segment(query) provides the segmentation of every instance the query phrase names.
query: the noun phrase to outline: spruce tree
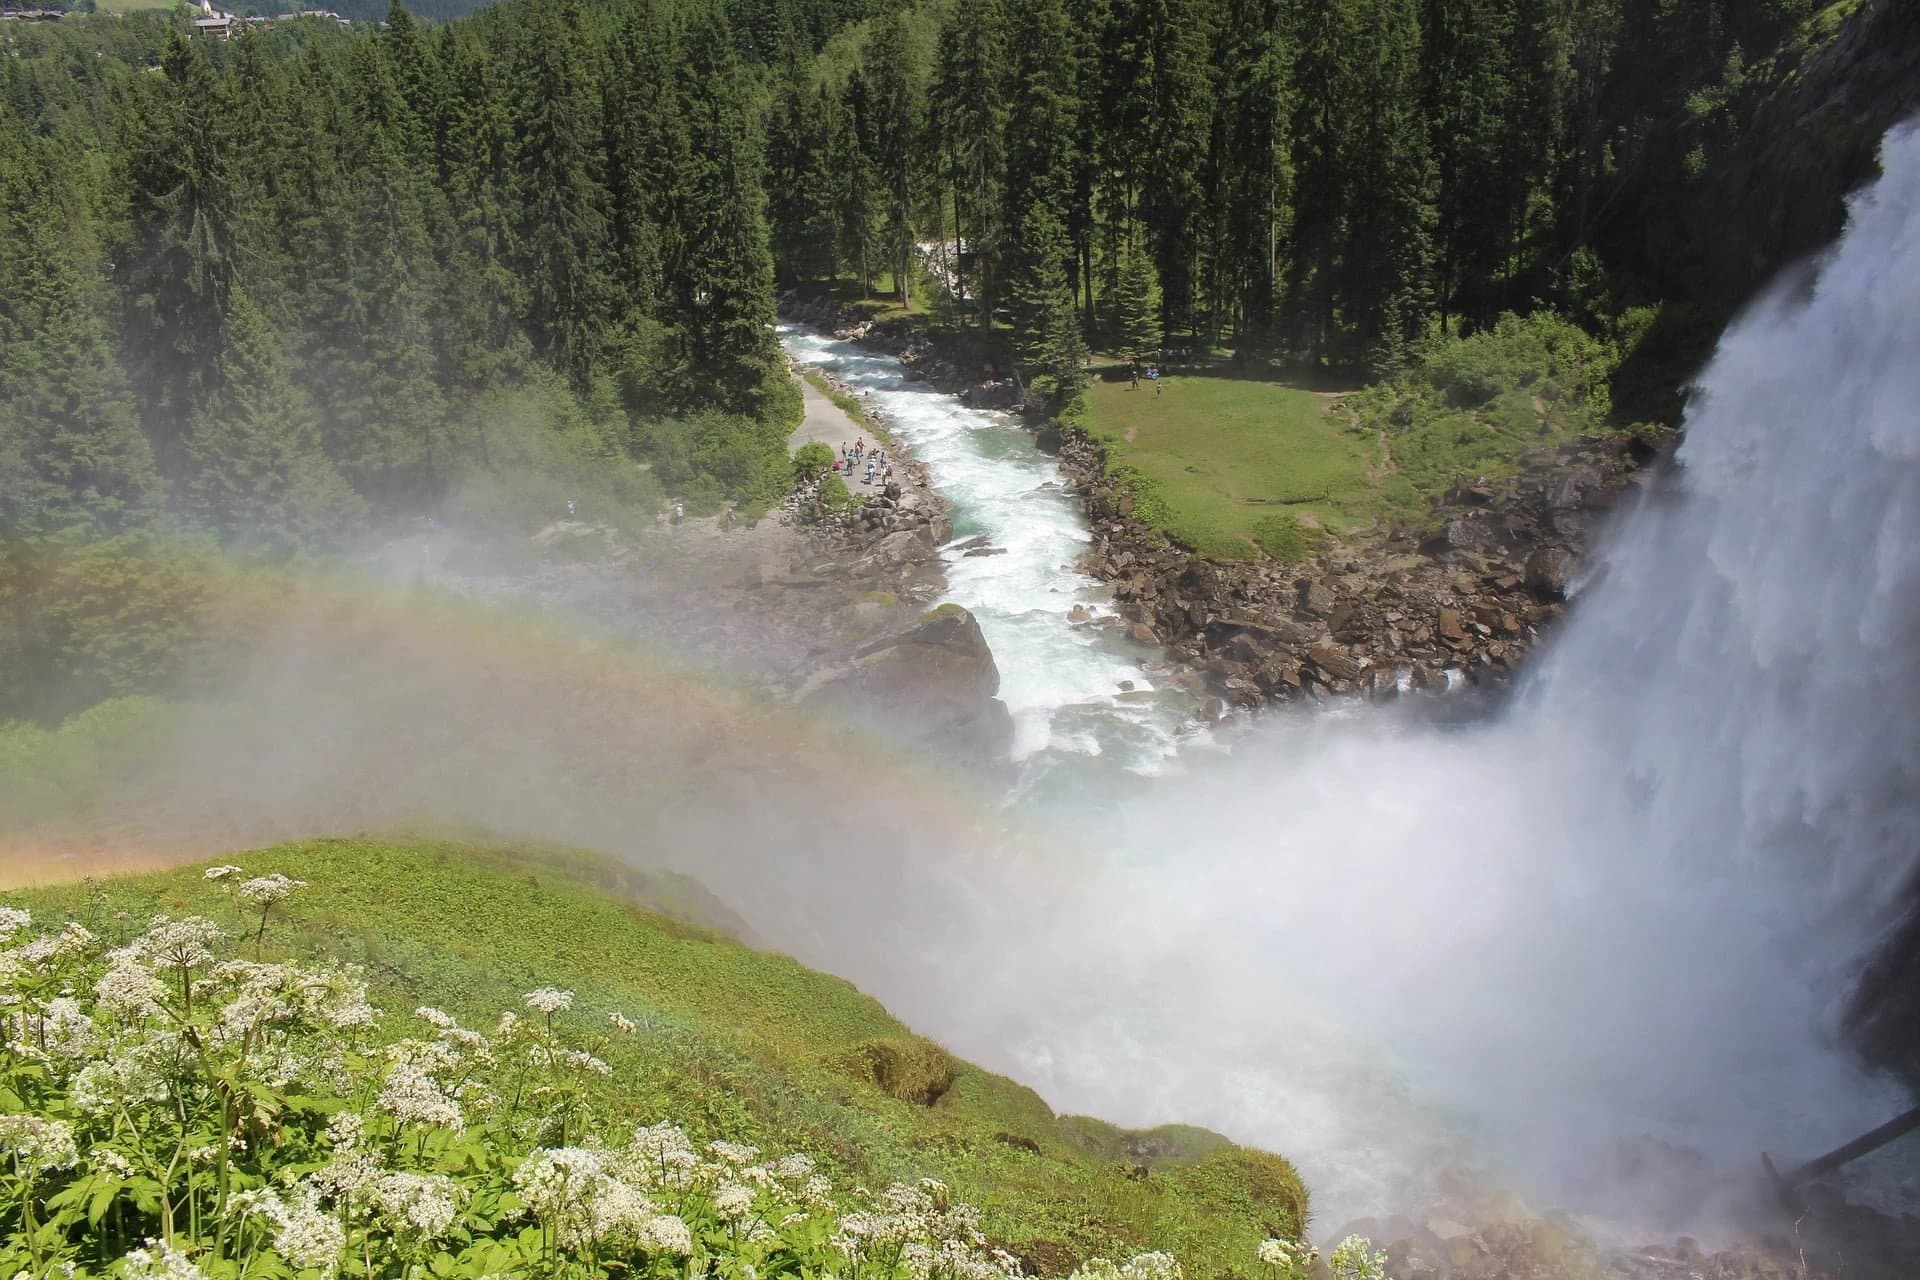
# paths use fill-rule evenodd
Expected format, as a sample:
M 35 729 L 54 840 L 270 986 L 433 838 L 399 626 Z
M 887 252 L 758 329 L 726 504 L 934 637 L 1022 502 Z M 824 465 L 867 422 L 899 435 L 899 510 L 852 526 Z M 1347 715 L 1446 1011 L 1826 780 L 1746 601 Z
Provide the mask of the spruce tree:
M 1156 356 L 1163 343 L 1161 308 L 1162 303 L 1156 268 L 1150 256 L 1137 246 L 1124 245 L 1105 301 L 1110 339 L 1116 352 L 1129 358 L 1144 359 Z
M 148 442 L 138 429 L 127 384 L 110 341 L 97 267 L 82 257 L 70 190 L 61 173 L 0 107 L 0 316 L 0 540 L 72 532 L 112 535 L 140 525 L 158 512 L 161 489 Z
M 932 145 L 936 149 L 953 209 L 952 234 L 960 251 L 954 258 L 960 289 L 973 300 L 972 312 L 984 328 L 991 318 L 1004 236 L 1003 186 L 1005 173 L 1007 19 L 1002 0 L 981 0 L 977 3 L 952 6 L 939 35 L 937 73 L 930 106 Z
M 281 553 L 325 546 L 339 539 L 365 511 L 362 505 L 335 472 L 320 448 L 318 427 L 305 399 L 288 375 L 278 341 L 264 317 L 242 291 L 230 296 L 228 340 L 220 362 L 220 388 L 192 419 L 185 447 L 191 465 L 186 490 L 189 509 L 232 543 Z
M 162 76 L 131 158 L 127 344 L 145 426 L 164 472 L 176 473 L 182 464 L 180 428 L 218 390 L 218 361 L 224 348 L 226 315 L 237 268 L 237 219 L 227 134 L 232 121 L 215 77 L 199 47 L 177 30 L 171 32 L 161 62 Z

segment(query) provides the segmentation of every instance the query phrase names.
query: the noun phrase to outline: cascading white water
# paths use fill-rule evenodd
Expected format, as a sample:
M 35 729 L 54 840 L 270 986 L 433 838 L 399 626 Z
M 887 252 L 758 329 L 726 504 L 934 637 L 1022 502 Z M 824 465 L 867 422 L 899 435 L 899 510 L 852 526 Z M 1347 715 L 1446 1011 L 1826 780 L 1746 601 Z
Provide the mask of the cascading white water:
M 1066 1102 L 1135 1118 L 1177 1114 L 1303 1156 L 1311 1179 L 1340 1209 L 1380 1204 L 1365 1150 L 1396 1147 L 1409 1173 L 1433 1128 L 1404 1132 L 1336 1080 L 1324 1025 L 1405 1080 L 1411 1094 L 1454 1112 L 1516 1174 L 1592 1205 L 1623 1141 L 1658 1138 L 1750 1170 L 1760 1149 L 1808 1156 L 1901 1109 L 1895 1089 L 1866 1078 L 1831 1036 L 1844 987 L 1920 854 L 1920 410 L 1920 129 L 1888 138 L 1884 178 L 1854 202 L 1849 230 L 1806 289 L 1783 286 L 1726 334 L 1691 406 L 1678 475 L 1623 520 L 1603 555 L 1606 577 L 1585 594 L 1516 701 L 1495 723 L 1448 732 L 1383 715 L 1271 722 L 1231 760 L 1123 803 L 1104 839 L 1133 852 L 1132 897 L 1152 908 L 1111 922 L 1140 932 L 1141 984 L 1155 1017 L 1135 1019 L 1151 1069 L 1115 1071 L 1111 1037 L 1035 1033 L 1026 1060 Z M 1325 1140 L 1302 1145 L 1303 1121 Z
M 1156 656 L 1112 627 L 1067 621 L 1076 605 L 1099 619 L 1112 619 L 1110 594 L 1074 564 L 1092 540 L 1078 500 L 1065 493 L 1059 466 L 1035 447 L 1032 436 L 1004 414 L 969 408 L 924 382 L 910 381 L 898 361 L 796 326 L 782 326 L 782 340 L 794 360 L 827 371 L 868 399 L 894 435 L 930 469 L 936 489 L 952 510 L 957 535 L 945 558 L 950 600 L 969 608 L 979 620 L 1002 674 L 1001 694 L 1016 722 L 1014 753 L 1030 783 L 1064 769 L 1051 788 L 1057 796 L 1090 772 L 1072 765 L 1103 756 L 1106 767 L 1143 774 L 1158 771 L 1194 732 L 1194 701 L 1176 687 L 1161 689 L 1145 668 Z
M 1635 1143 L 1673 1143 L 1704 1167 L 1745 1174 L 1764 1147 L 1791 1159 L 1829 1147 L 1900 1109 L 1899 1091 L 1862 1071 L 1832 1035 L 1845 986 L 1915 864 L 1920 817 L 1920 466 L 1920 131 L 1908 127 L 1886 141 L 1883 179 L 1855 200 L 1847 233 L 1807 283 L 1782 286 L 1731 329 L 1699 384 L 1677 473 L 1622 519 L 1599 559 L 1604 568 L 1510 707 L 1493 723 L 1446 731 L 1393 712 L 1270 720 L 1225 759 L 1142 789 L 1114 788 L 1112 821 L 1083 832 L 1110 864 L 1054 901 L 1048 937 L 1001 939 L 979 974 L 978 1019 L 945 1015 L 959 1046 L 1009 1066 L 1056 1102 L 1125 1121 L 1193 1120 L 1298 1157 L 1327 1218 L 1407 1205 L 1436 1163 L 1481 1155 L 1516 1180 L 1582 1208 L 1691 1215 L 1697 1208 L 1620 1154 Z M 989 630 L 1012 686 L 1027 655 Z

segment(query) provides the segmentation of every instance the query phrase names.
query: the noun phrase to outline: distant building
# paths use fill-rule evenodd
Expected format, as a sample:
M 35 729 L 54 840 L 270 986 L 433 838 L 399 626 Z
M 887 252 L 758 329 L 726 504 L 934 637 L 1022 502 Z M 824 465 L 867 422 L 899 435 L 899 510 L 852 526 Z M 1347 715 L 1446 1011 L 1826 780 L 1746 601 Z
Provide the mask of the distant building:
M 65 16 L 65 12 L 60 10 L 7 8 L 0 10 L 0 21 L 55 21 Z

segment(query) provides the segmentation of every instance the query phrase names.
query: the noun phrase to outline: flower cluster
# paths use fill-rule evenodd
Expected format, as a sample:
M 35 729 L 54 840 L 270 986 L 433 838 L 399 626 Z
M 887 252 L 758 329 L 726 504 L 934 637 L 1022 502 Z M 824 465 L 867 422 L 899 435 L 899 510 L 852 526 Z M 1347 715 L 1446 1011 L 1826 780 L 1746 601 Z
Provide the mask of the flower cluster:
M 977 1211 L 932 1179 L 840 1194 L 811 1158 L 727 1140 L 699 1143 L 669 1121 L 616 1134 L 597 1122 L 611 1037 L 639 1035 L 640 1026 L 617 1011 L 595 1014 L 596 1035 L 575 1035 L 568 1024 L 576 993 L 542 985 L 483 1033 L 436 1006 L 419 1006 L 402 1025 L 376 1011 L 358 971 L 260 956 L 268 911 L 301 889 L 300 881 L 221 865 L 204 874 L 228 890 L 226 916 L 160 916 L 106 941 L 71 921 L 38 934 L 27 911 L 0 908 L 0 1277 L 110 1275 L 143 1280 L 201 1280 L 239 1275 L 545 1276 L 568 1280 L 615 1275 L 760 1280 L 811 1275 L 853 1280 L 1021 1280 L 1021 1262 L 988 1240 Z M 1077 1280 L 1182 1280 L 1176 1261 L 1152 1252 L 1121 1262 L 1089 1261 Z M 1332 1256 L 1340 1280 L 1379 1280 L 1379 1260 L 1350 1240 Z M 1269 1240 L 1259 1258 L 1277 1267 L 1310 1255 Z

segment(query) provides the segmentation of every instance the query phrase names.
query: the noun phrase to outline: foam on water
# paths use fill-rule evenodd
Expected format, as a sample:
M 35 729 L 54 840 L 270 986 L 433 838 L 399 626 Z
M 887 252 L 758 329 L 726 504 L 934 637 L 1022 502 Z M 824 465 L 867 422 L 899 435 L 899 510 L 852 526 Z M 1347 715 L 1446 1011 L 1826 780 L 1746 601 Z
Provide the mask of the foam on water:
M 795 361 L 826 371 L 867 400 L 900 443 L 930 469 L 935 489 L 951 508 L 956 536 L 944 553 L 951 600 L 976 614 L 1003 677 L 1000 694 L 1015 722 L 1014 756 L 1024 765 L 1025 786 L 1042 785 L 1061 768 L 1078 777 L 1089 759 L 1100 759 L 1100 771 L 1162 772 L 1185 739 L 1195 736 L 1193 699 L 1176 688 L 1159 688 L 1146 666 L 1157 656 L 1115 627 L 1067 622 L 1069 611 L 1080 605 L 1102 620 L 1115 616 L 1110 591 L 1074 565 L 1092 541 L 1080 501 L 1066 492 L 1058 464 L 1036 447 L 1030 434 L 1005 414 L 972 409 L 924 382 L 909 381 L 899 361 L 797 326 L 782 326 L 781 339 Z M 969 557 L 959 545 L 982 536 L 998 554 Z

